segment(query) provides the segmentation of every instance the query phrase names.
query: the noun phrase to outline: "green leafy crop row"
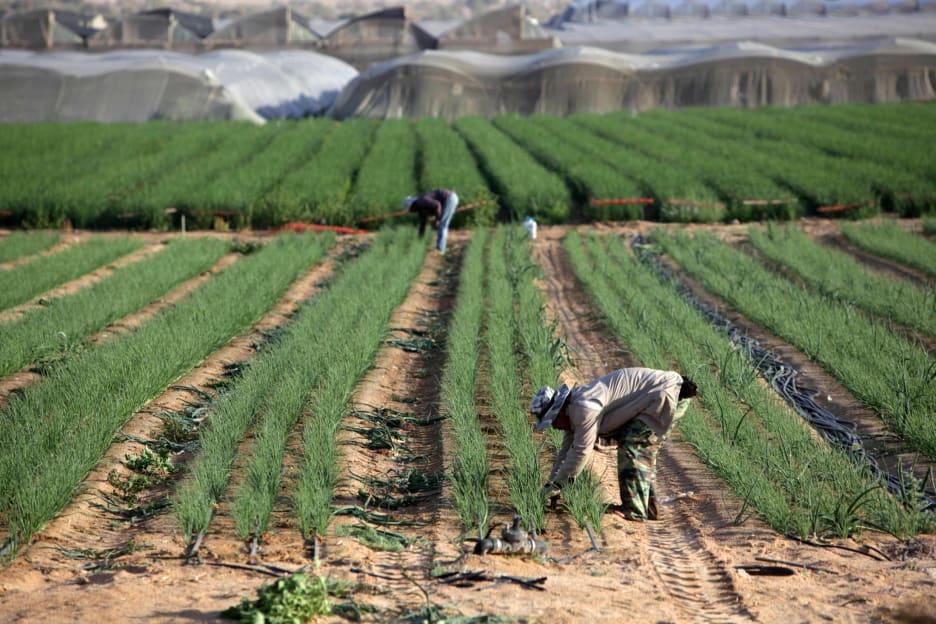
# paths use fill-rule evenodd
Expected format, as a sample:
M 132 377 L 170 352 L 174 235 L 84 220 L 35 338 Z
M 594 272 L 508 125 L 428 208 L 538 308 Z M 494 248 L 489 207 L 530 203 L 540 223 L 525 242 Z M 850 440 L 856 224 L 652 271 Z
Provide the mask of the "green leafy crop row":
M 936 458 L 936 430 L 931 426 L 930 415 L 936 413 L 936 387 L 933 383 L 934 364 L 925 347 L 896 332 L 879 320 L 869 318 L 847 303 L 819 294 L 772 273 L 763 266 L 709 234 L 668 233 L 661 231 L 656 237 L 665 250 L 708 289 L 722 298 L 752 320 L 782 337 L 824 366 L 858 397 L 881 414 L 885 421 L 913 446 L 931 458 Z
M 912 217 L 932 212 L 936 206 L 936 167 L 929 156 L 931 114 L 926 107 L 908 103 L 894 107 L 849 105 L 784 109 L 691 109 L 640 113 L 578 114 L 567 117 L 501 115 L 490 120 L 470 115 L 450 124 L 440 119 L 399 120 L 351 119 L 341 122 L 321 119 L 271 123 L 259 128 L 241 123 L 57 124 L 5 125 L 0 128 L 0 144 L 7 146 L 0 156 L 0 223 L 33 228 L 56 227 L 68 222 L 79 227 L 176 228 L 183 210 L 194 228 L 212 227 L 219 217 L 236 226 L 271 227 L 298 220 L 352 226 L 360 217 L 392 212 L 404 195 L 437 187 L 455 188 L 464 204 L 487 201 L 485 208 L 457 217 L 486 224 L 496 208 L 508 219 L 532 215 L 544 223 L 603 218 L 714 221 L 730 219 L 787 218 L 823 207 L 850 207 L 840 214 L 873 214 L 881 209 Z M 639 203 L 594 204 L 595 199 L 627 200 L 653 198 L 654 210 L 643 211 Z
M 743 521 L 746 508 L 751 507 L 778 531 L 806 536 L 817 534 L 844 537 L 859 532 L 863 526 L 875 526 L 903 535 L 931 529 L 931 521 L 920 507 L 904 507 L 863 469 L 813 435 L 801 419 L 766 386 L 758 382 L 757 368 L 747 353 L 739 350 L 668 284 L 661 281 L 652 270 L 633 259 L 619 238 L 583 240 L 574 232 L 567 237 L 566 246 L 577 273 L 603 313 L 611 329 L 643 365 L 659 368 L 677 368 L 694 377 L 701 389 L 698 401 L 680 422 L 679 429 L 704 460 L 735 489 L 740 500 L 737 521 Z
M 177 305 L 165 309 L 135 331 L 67 358 L 19 395 L 11 397 L 0 413 L 0 520 L 10 542 L 18 547 L 71 500 L 75 489 L 112 442 L 114 434 L 133 413 L 212 352 L 254 323 L 301 273 L 317 259 L 316 248 L 308 244 L 309 237 L 281 236 L 227 267 Z

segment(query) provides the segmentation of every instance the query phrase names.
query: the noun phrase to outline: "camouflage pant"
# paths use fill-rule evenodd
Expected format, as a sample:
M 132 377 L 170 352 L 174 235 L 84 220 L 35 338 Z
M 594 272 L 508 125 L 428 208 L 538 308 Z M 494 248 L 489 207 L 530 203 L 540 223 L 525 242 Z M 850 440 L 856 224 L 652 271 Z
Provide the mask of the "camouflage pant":
M 654 520 L 658 518 L 657 504 L 653 487 L 656 476 L 656 462 L 659 449 L 670 433 L 658 437 L 641 419 L 635 419 L 622 428 L 612 436 L 619 442 L 617 447 L 619 488 L 622 503 L 621 510 L 629 518 Z M 674 423 L 684 414 L 689 404 L 689 399 L 684 399 L 678 404 L 674 418 Z

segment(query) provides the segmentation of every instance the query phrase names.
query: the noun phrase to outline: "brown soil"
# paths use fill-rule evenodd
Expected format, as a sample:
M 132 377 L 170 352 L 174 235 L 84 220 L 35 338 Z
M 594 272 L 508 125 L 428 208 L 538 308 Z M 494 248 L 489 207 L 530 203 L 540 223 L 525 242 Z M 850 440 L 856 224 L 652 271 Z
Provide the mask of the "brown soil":
M 833 547 L 811 546 L 777 534 L 750 515 L 677 434 L 661 452 L 657 485 L 663 519 L 648 523 L 626 522 L 606 515 L 597 553 L 586 536 L 561 510 L 547 513 L 548 556 L 539 558 L 470 555 L 471 542 L 463 541 L 446 486 L 427 500 L 392 512 L 393 516 L 428 524 L 387 528 L 418 539 L 401 553 L 374 552 L 342 532 L 355 520 L 337 516 L 322 544 L 320 573 L 366 584 L 370 591 L 357 591 L 356 600 L 382 609 L 368 619 L 392 622 L 429 601 L 451 614 L 507 616 L 523 621 L 760 622 L 936 622 L 931 604 L 936 587 L 936 538 L 927 535 L 906 545 L 875 533 L 866 534 L 862 543 L 840 542 Z M 129 441 L 116 443 L 85 483 L 82 494 L 0 573 L 0 620 L 23 622 L 167 622 L 218 621 L 219 612 L 273 579 L 249 564 L 247 548 L 224 521 L 216 523 L 202 544 L 203 565 L 183 565 L 185 542 L 171 514 L 163 512 L 131 525 L 95 507 L 95 488 L 107 490 L 107 473 L 140 444 Z M 573 366 L 561 377 L 582 382 L 617 367 L 636 363 L 601 324 L 572 272 L 559 241 L 565 229 L 543 227 L 534 248 L 544 270 L 543 291 L 573 354 Z M 434 346 L 415 353 L 388 343 L 380 352 L 377 363 L 355 394 L 356 407 L 386 407 L 426 418 L 442 411 L 437 388 L 444 360 L 444 331 L 431 329 Z M 388 338 L 405 339 L 434 322 L 443 328 L 454 303 L 454 271 L 470 232 L 452 232 L 449 256 L 430 255 L 407 299 L 390 322 Z M 359 503 L 354 475 L 376 478 L 400 468 L 400 455 L 345 443 L 339 503 Z M 307 545 L 285 511 L 261 544 L 258 561 L 291 570 L 313 565 Z M 428 473 L 444 468 L 450 454 L 450 435 L 444 422 L 406 425 L 401 431 L 412 454 L 425 456 L 415 466 Z M 219 352 L 176 384 L 209 392 L 225 363 L 249 358 L 251 337 L 246 335 Z M 180 409 L 196 396 L 189 390 L 170 390 L 130 421 L 123 433 L 150 438 L 162 423 L 155 413 Z M 265 322 L 282 323 L 295 301 L 310 296 L 328 269 L 320 267 L 299 284 Z M 71 559 L 60 548 L 100 555 L 132 541 L 143 549 L 108 560 Z M 485 579 L 459 585 L 431 577 L 432 568 L 476 573 Z M 803 362 L 833 403 L 854 401 Z M 788 576 L 763 576 L 764 568 L 740 566 L 775 566 L 795 572 Z M 612 458 L 607 458 L 606 491 L 616 492 Z M 363 442 L 364 433 L 343 432 L 345 442 Z M 632 233 L 652 225 L 639 223 L 613 229 Z M 524 585 L 511 580 L 544 578 L 545 582 Z M 724 232 L 741 237 L 744 228 L 725 227 Z

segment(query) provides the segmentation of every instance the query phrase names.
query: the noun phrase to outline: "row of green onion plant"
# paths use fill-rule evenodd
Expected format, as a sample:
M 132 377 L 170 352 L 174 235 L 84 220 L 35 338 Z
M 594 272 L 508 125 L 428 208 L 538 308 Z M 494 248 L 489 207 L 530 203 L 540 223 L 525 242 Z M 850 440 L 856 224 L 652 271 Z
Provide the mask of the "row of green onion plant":
M 695 120 L 688 119 L 671 111 L 655 110 L 643 112 L 632 124 L 643 132 L 649 132 L 658 139 L 651 145 L 661 158 L 678 166 L 687 168 L 714 189 L 725 204 L 724 218 L 745 221 L 769 219 L 793 219 L 801 216 L 803 209 L 797 197 L 790 191 L 783 188 L 767 174 L 750 167 L 739 167 L 737 162 L 740 155 L 722 141 L 705 133 L 693 125 Z M 635 137 L 642 145 L 643 139 Z
M 331 503 L 339 476 L 339 458 L 337 446 L 337 435 L 354 389 L 371 365 L 394 309 L 402 302 L 425 257 L 427 247 L 412 228 L 394 228 L 380 234 L 370 254 L 370 267 L 348 275 L 339 289 L 337 284 L 330 291 L 330 300 L 321 302 L 335 320 L 320 327 L 313 348 L 321 355 L 325 372 L 313 392 L 309 416 L 304 425 L 302 435 L 304 455 L 301 461 L 300 476 L 292 492 L 300 530 L 306 539 L 323 535 L 330 521 L 333 509 Z M 361 300 L 363 304 L 351 305 L 354 300 Z
M 309 420 L 304 423 L 303 439 L 307 441 L 310 429 L 319 433 L 327 428 L 328 438 L 335 443 L 339 425 L 355 387 L 372 365 L 393 310 L 401 303 L 422 262 L 422 245 L 415 242 L 411 231 L 398 229 L 383 232 L 367 255 L 348 267 L 326 292 L 315 299 L 299 319 L 283 354 L 279 356 L 283 370 L 281 379 L 291 385 L 291 391 L 280 392 L 271 397 L 266 416 L 257 428 L 255 444 L 246 467 L 246 474 L 236 491 L 233 511 L 239 534 L 265 528 L 272 510 L 280 480 L 278 476 L 289 433 L 301 411 Z M 322 490 L 322 499 L 308 508 L 316 519 L 324 522 L 330 506 Z M 294 488 L 296 501 L 311 502 L 300 488 L 304 474 Z M 310 469 L 324 469 L 323 458 L 307 456 L 305 461 L 314 464 Z M 320 536 L 326 527 L 317 523 L 315 534 Z M 338 465 L 338 456 L 333 456 L 332 468 Z M 330 483 L 333 492 L 336 480 Z
M 687 111 L 685 114 L 673 115 L 670 120 L 673 125 L 692 134 L 694 144 L 702 148 L 699 158 L 705 158 L 706 149 L 735 163 L 744 163 L 744 167 L 766 176 L 795 195 L 805 211 L 812 212 L 823 206 L 852 206 L 858 209 L 840 213 L 854 215 L 873 214 L 877 212 L 876 193 L 866 181 L 855 183 L 856 175 L 830 157 L 800 145 L 776 139 L 753 140 L 742 128 Z M 705 137 L 697 137 L 700 132 Z
M 490 518 L 490 503 L 488 497 L 488 481 L 489 467 L 486 441 L 480 425 L 475 399 L 481 343 L 481 335 L 484 307 L 484 254 L 490 230 L 483 228 L 475 231 L 463 257 L 460 271 L 456 307 L 447 335 L 446 361 L 441 384 L 444 410 L 451 424 L 456 450 L 449 470 L 456 510 L 465 531 L 476 528 L 482 536 L 486 533 Z
M 332 125 L 327 119 L 316 119 L 299 122 L 280 122 L 263 126 L 274 136 L 262 149 L 252 150 L 235 164 L 216 173 L 212 184 L 199 186 L 191 190 L 186 198 L 190 210 L 188 215 L 192 229 L 212 226 L 215 216 L 222 216 L 236 227 L 248 225 L 255 228 L 260 228 L 280 225 L 286 221 L 276 218 L 276 200 L 269 197 L 281 180 L 313 158 Z
M 421 118 L 413 121 L 419 144 L 418 150 L 419 164 L 417 168 L 420 189 L 453 188 L 458 194 L 462 205 L 476 205 L 472 210 L 458 213 L 453 217 L 452 226 L 457 227 L 467 223 L 479 226 L 491 225 L 498 210 L 498 202 L 494 193 L 489 189 L 487 181 L 464 139 L 442 118 Z
M 224 269 L 178 304 L 163 310 L 133 332 L 66 359 L 36 383 L 11 398 L 0 413 L 0 531 L 4 531 L 7 553 L 23 545 L 31 536 L 68 504 L 81 482 L 111 444 L 115 433 L 131 416 L 206 357 L 260 319 L 301 273 L 309 269 L 321 256 L 321 247 L 313 236 L 282 235 Z
M 180 126 L 165 122 L 149 124 L 30 124 L 23 126 L 36 134 L 35 141 L 28 141 L 29 132 L 25 133 L 16 149 L 10 151 L 10 159 L 0 158 L 0 169 L 4 184 L 0 191 L 0 210 L 12 213 L 12 222 L 31 228 L 59 227 L 68 222 L 77 227 L 116 225 L 102 222 L 99 214 L 112 205 L 118 213 L 129 210 L 123 199 L 127 193 L 177 166 L 185 166 L 190 158 L 211 148 L 232 130 L 230 124 L 202 123 Z M 55 134 L 59 137 L 54 147 L 42 149 Z
M 281 180 L 271 194 L 271 200 L 277 202 L 279 213 L 278 218 L 287 221 L 302 220 L 349 226 L 355 225 L 357 220 L 355 211 L 349 209 L 349 197 L 355 178 L 370 147 L 380 122 L 374 119 L 356 118 L 336 124 L 323 139 L 320 148 L 314 156 Z
M 94 237 L 85 242 L 69 246 L 55 253 L 35 257 L 29 261 L 5 271 L 0 271 L 0 311 L 24 303 L 48 290 L 100 268 L 142 247 L 142 241 L 123 236 L 114 238 Z
M 743 127 L 752 139 L 766 138 L 809 148 L 822 157 L 822 166 L 850 173 L 863 183 L 870 182 L 882 198 L 882 207 L 890 211 L 898 211 L 904 216 L 919 216 L 922 211 L 932 211 L 936 197 L 936 187 L 929 181 L 936 173 L 936 169 L 925 156 L 929 151 L 929 142 L 920 138 L 914 140 L 898 139 L 868 126 L 859 131 L 847 131 L 775 108 L 766 107 L 742 116 L 727 112 L 703 113 L 711 118 L 719 119 L 736 127 Z
M 877 272 L 863 265 L 851 255 L 816 242 L 795 226 L 778 227 L 771 224 L 763 231 L 758 228 L 750 228 L 748 238 L 755 248 L 774 263 L 790 269 L 812 287 L 847 304 L 854 304 L 884 318 L 918 330 L 932 337 L 936 337 L 936 292 L 922 288 L 909 281 L 896 279 Z
M 476 116 L 466 116 L 456 120 L 452 125 L 470 147 L 492 187 L 499 197 L 502 208 L 506 209 L 511 218 L 518 219 L 530 214 L 543 223 L 561 223 L 569 217 L 571 195 L 563 180 L 540 164 L 532 155 L 487 120 Z
M 642 196 L 639 184 L 624 174 L 621 168 L 591 156 L 590 150 L 577 146 L 574 138 L 570 140 L 562 135 L 562 131 L 576 135 L 582 134 L 565 121 L 560 121 L 560 133 L 546 125 L 555 118 L 543 115 L 524 117 L 513 115 L 501 115 L 492 120 L 495 126 L 509 135 L 545 165 L 564 179 L 573 192 L 573 199 L 582 206 L 582 212 L 592 219 L 611 213 L 608 207 L 599 208 L 591 206 L 591 200 L 614 199 L 637 199 Z M 623 204 L 631 209 L 624 211 L 624 215 L 633 218 L 640 218 L 640 204 Z M 556 150 L 556 139 L 562 141 L 563 149 Z
M 355 182 L 350 202 L 350 209 L 357 219 L 368 215 L 378 215 L 399 210 L 403 197 L 416 195 L 419 189 L 416 180 L 417 142 L 411 119 L 389 119 L 382 122 L 376 131 L 373 144 L 363 161 Z
M 619 237 L 603 239 L 593 236 L 584 241 L 576 232 L 567 236 L 566 245 L 577 274 L 599 306 L 612 332 L 646 365 L 655 368 L 679 368 L 694 377 L 701 387 L 700 397 L 677 426 L 703 459 L 736 491 L 741 501 L 736 521 L 741 521 L 748 506 L 779 531 L 805 537 L 815 535 L 846 537 L 873 526 L 902 536 L 933 528 L 932 516 L 919 507 L 905 507 L 864 467 L 855 465 L 845 454 L 819 439 L 775 393 L 759 380 L 755 362 L 678 294 L 673 285 L 661 281 L 652 269 L 634 260 Z
M 541 276 L 541 271 L 532 257 L 532 247 L 526 230 L 510 230 L 507 242 L 507 273 L 514 295 L 518 337 L 526 373 L 524 377 L 529 382 L 524 397 L 526 405 L 538 389 L 545 385 L 555 386 L 567 360 L 564 341 L 559 331 L 558 322 L 547 319 L 545 298 L 535 280 Z M 608 505 L 599 477 L 589 465 L 574 481 L 563 489 L 563 503 L 579 527 L 585 530 L 593 529 L 598 534 L 602 533 L 601 521 Z M 561 447 L 563 436 L 560 430 L 549 428 L 546 435 L 554 455 Z
M 192 467 L 191 476 L 179 490 L 174 507 L 181 526 L 193 545 L 209 525 L 217 502 L 229 486 L 232 466 L 240 451 L 244 468 L 243 476 L 234 486 L 232 512 L 239 536 L 260 538 L 266 531 L 282 479 L 282 465 L 289 435 L 304 412 L 316 419 L 321 402 L 310 403 L 313 396 L 334 384 L 353 387 L 357 377 L 333 379 L 335 368 L 342 370 L 359 357 L 354 348 L 360 339 L 374 334 L 365 317 L 375 305 L 371 298 L 350 296 L 394 264 L 388 256 L 388 233 L 374 244 L 369 252 L 344 268 L 327 290 L 308 301 L 271 348 L 249 363 L 238 382 L 216 402 L 210 426 L 201 434 L 201 450 Z M 242 442 L 249 428 L 253 428 L 252 443 Z M 380 317 L 371 317 L 370 324 L 380 325 Z M 407 275 L 402 272 L 394 280 L 403 280 Z
M 509 232 L 516 232 L 513 228 L 501 226 L 494 231 L 487 257 L 487 317 L 486 334 L 492 407 L 498 421 L 510 462 L 506 477 L 508 491 L 511 503 L 529 529 L 543 530 L 545 518 L 541 489 L 542 478 L 539 461 L 539 450 L 531 434 L 531 423 L 521 397 L 525 395 L 519 366 L 520 362 L 513 289 L 511 284 L 508 248 Z
M 51 299 L 42 306 L 27 310 L 22 316 L 3 324 L 4 341 L 0 341 L 0 376 L 8 375 L 31 363 L 81 348 L 83 341 L 109 324 L 157 299 L 179 284 L 211 268 L 230 247 L 224 241 L 205 238 L 173 239 L 164 249 L 141 260 L 116 269 L 102 280 L 73 294 Z
M 772 331 L 800 349 L 841 381 L 853 394 L 878 412 L 887 424 L 913 447 L 931 458 L 936 459 L 936 430 L 931 426 L 930 415 L 936 412 L 936 387 L 932 382 L 936 366 L 923 345 L 890 328 L 886 323 L 870 318 L 849 304 L 817 293 L 773 273 L 759 263 L 751 262 L 748 255 L 705 233 L 672 233 L 661 230 L 654 235 L 664 249 L 706 288 L 723 299 L 754 322 Z
M 689 117 L 715 121 L 732 133 L 741 132 L 738 143 L 746 150 L 753 150 L 758 161 L 763 154 L 766 164 L 751 163 L 766 174 L 784 176 L 786 171 L 798 170 L 805 174 L 810 167 L 826 176 L 844 191 L 850 186 L 856 191 L 871 198 L 873 204 L 847 213 L 834 212 L 830 214 L 871 215 L 879 209 L 900 211 L 911 214 L 933 203 L 933 186 L 925 179 L 885 158 L 870 160 L 823 149 L 811 144 L 800 142 L 796 137 L 797 126 L 772 115 L 737 116 L 717 111 L 699 111 L 688 112 Z M 812 183 L 822 184 L 821 177 L 812 173 Z M 874 141 L 874 136 L 867 136 L 867 141 Z M 845 205 L 851 202 L 838 202 Z
M 906 230 L 893 221 L 882 221 L 877 223 L 842 224 L 841 232 L 848 241 L 873 254 L 896 261 L 923 272 L 936 279 L 936 242 L 930 240 Z
M 725 217 L 725 208 L 718 195 L 692 168 L 672 164 L 674 160 L 666 151 L 666 140 L 655 133 L 647 132 L 638 127 L 628 118 L 618 115 L 575 114 L 569 117 L 570 121 L 578 127 L 582 135 L 579 140 L 593 144 L 603 152 L 598 157 L 613 165 L 618 157 L 624 163 L 622 173 L 639 181 L 644 187 L 648 195 L 654 199 L 654 205 L 650 215 L 663 221 L 693 221 L 714 222 Z
M 23 258 L 36 254 L 51 247 L 59 242 L 60 238 L 58 232 L 41 231 L 37 232 L 21 231 L 15 231 L 0 240 L 0 264 Z
M 157 203 L 144 210 L 144 205 L 152 190 L 185 176 L 217 153 L 219 148 L 240 133 L 236 128 L 247 128 L 246 124 L 227 125 L 216 122 L 204 122 L 180 127 L 164 127 L 151 138 L 145 133 L 126 133 L 125 141 L 88 158 L 94 165 L 83 176 L 75 176 L 44 201 L 56 219 L 69 220 L 75 227 L 121 228 L 155 228 L 166 229 L 172 218 L 173 203 Z

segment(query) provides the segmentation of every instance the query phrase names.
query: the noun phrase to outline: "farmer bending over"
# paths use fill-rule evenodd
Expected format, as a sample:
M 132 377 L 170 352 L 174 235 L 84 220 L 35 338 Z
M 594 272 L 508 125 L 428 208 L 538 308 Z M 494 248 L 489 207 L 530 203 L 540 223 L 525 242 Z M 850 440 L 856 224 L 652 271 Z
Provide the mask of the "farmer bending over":
M 449 225 L 458 205 L 459 200 L 458 195 L 451 189 L 435 189 L 417 197 L 413 196 L 405 198 L 403 204 L 405 212 L 415 212 L 419 217 L 419 235 L 421 239 L 424 235 L 427 221 L 431 216 L 437 229 L 436 249 L 445 252 Z
M 617 445 L 619 487 L 622 504 L 611 508 L 612 512 L 629 520 L 657 519 L 658 515 L 653 485 L 655 479 L 657 454 L 676 421 L 687 411 L 689 399 L 697 395 L 697 386 L 692 380 L 672 371 L 663 371 L 644 368 L 622 368 L 595 380 L 588 384 L 570 389 L 565 383 L 557 391 L 548 386 L 542 387 L 532 400 L 529 410 L 538 420 L 535 430 L 539 431 L 551 426 L 566 432 L 543 493 L 546 498 L 557 498 L 563 486 L 575 478 L 586 466 L 599 437 L 610 446 Z

